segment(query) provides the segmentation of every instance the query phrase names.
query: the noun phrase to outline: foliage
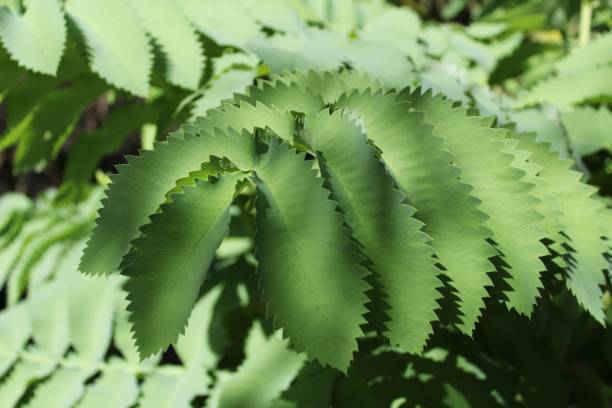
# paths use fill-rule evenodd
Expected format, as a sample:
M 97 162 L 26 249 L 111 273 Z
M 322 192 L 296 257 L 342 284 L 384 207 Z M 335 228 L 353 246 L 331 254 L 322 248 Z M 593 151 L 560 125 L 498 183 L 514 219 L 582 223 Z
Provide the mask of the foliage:
M 378 0 L 152 1 L 0 0 L 0 120 L 0 163 L 4 179 L 17 189 L 43 176 L 62 186 L 34 200 L 9 192 L 0 199 L 0 284 L 7 305 L 0 315 L 0 401 L 7 406 L 220 406 L 288 407 L 349 406 L 610 406 L 609 339 L 611 195 L 610 136 L 611 3 L 604 1 L 410 1 L 400 8 Z M 137 146 L 144 148 L 111 171 L 123 154 L 135 154 Z M 79 270 L 106 278 L 81 276 L 76 267 L 84 249 Z M 92 179 L 108 188 L 91 187 Z
M 442 283 L 435 276 L 444 273 L 458 300 L 458 328 L 470 335 L 480 314 L 497 263 L 507 306 L 530 316 L 542 285 L 539 275 L 545 268 L 539 257 L 560 257 L 570 290 L 593 317 L 603 323 L 602 290 L 609 246 L 606 235 L 609 212 L 591 196 L 595 190 L 581 183 L 562 161 L 551 155 L 546 144 L 535 142 L 532 136 L 489 127 L 487 121 L 443 98 L 406 90 L 398 93 L 380 90 L 368 78 L 350 73 L 289 73 L 255 87 L 202 118 L 151 151 L 130 159 L 113 179 L 80 266 L 85 273 L 107 275 L 119 268 L 127 277 L 131 316 L 141 356 L 147 356 L 172 343 L 185 325 L 203 275 L 229 223 L 227 209 L 247 179 L 256 184 L 255 254 L 259 265 L 262 293 L 274 322 L 301 352 L 335 367 L 346 371 L 360 335 L 367 289 L 364 270 L 349 235 L 359 243 L 379 289 L 368 297 L 375 304 L 385 303 L 389 320 L 383 325 L 391 344 L 411 352 L 420 352 L 430 334 Z M 192 181 L 167 196 L 177 182 L 190 174 Z M 317 159 L 313 162 L 292 149 L 303 150 Z M 384 323 L 377 317 L 368 321 L 375 327 Z M 546 238 L 555 252 L 541 243 Z M 321 178 L 311 171 L 314 162 Z M 443 270 L 435 268 L 433 254 Z
M 35 203 L 20 195 L 5 195 L 0 202 L 5 217 L 2 221 L 2 276 L 8 281 L 5 287 L 9 307 L 0 313 L 0 399 L 4 406 L 21 405 L 31 407 L 63 406 L 94 407 L 102 406 L 129 407 L 137 402 L 144 407 L 172 407 L 187 406 L 194 397 L 207 395 L 212 379 L 205 372 L 215 367 L 218 357 L 229 342 L 222 316 L 247 308 L 248 299 L 238 298 L 238 281 L 212 279 L 195 306 L 186 332 L 177 342 L 172 353 L 163 358 L 160 353 L 141 362 L 132 338 L 126 312 L 126 294 L 121 288 L 124 279 L 117 275 L 107 280 L 87 278 L 76 270 L 86 237 L 91 229 L 101 190 L 96 189 L 86 194 L 87 199 L 77 206 L 67 201 L 64 192 L 52 192 Z M 286 389 L 303 364 L 303 358 L 289 349 L 284 341 L 276 336 L 268 337 L 255 322 L 248 338 L 245 365 L 235 373 L 217 372 L 224 379 L 212 389 L 213 395 L 220 395 L 219 406 L 228 406 L 256 394 L 264 406 Z M 262 384 L 269 393 L 239 388 L 232 384 L 259 371 L 258 365 L 274 364 L 279 371 L 271 371 L 268 382 L 278 377 L 279 384 Z M 234 263 L 241 255 L 241 249 L 230 241 L 218 252 L 225 262 Z M 219 266 L 219 272 L 228 273 L 233 267 Z M 254 346 L 258 355 L 249 357 Z M 53 232 L 48 226 L 51 221 L 54 225 Z M 60 236 L 55 229 L 65 231 Z

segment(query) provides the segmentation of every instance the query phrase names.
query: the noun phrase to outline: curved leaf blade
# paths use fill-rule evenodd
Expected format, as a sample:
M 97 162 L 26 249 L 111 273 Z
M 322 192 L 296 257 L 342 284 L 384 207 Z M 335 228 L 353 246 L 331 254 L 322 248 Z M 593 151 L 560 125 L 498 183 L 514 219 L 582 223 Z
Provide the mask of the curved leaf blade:
M 373 261 L 376 278 L 381 284 L 389 309 L 384 311 L 391 320 L 384 323 L 388 330 L 387 334 L 393 346 L 399 345 L 403 349 L 410 352 L 421 352 L 432 331 L 431 322 L 438 320 L 434 311 L 439 307 L 436 300 L 441 296 L 437 289 L 442 285 L 437 276 L 441 271 L 435 266 L 434 253 L 428 242 L 432 239 L 421 231 L 423 224 L 412 217 L 415 209 L 404 203 L 405 197 L 393 184 L 391 177 L 386 173 L 383 165 L 376 159 L 374 150 L 368 143 L 366 137 L 356 125 L 338 111 L 331 115 L 325 111 L 305 117 L 305 137 L 319 158 L 319 164 L 332 189 L 332 195 L 339 204 L 355 237 L 362 244 L 364 253 Z
M 335 203 L 328 199 L 329 194 L 322 186 L 322 180 L 317 178 L 303 155 L 297 155 L 285 145 L 273 143 L 256 166 L 256 181 L 258 189 L 256 224 L 256 257 L 259 262 L 262 290 L 276 327 L 282 327 L 285 335 L 291 339 L 298 351 L 306 351 L 309 356 L 341 370 L 346 370 L 357 347 L 356 338 L 362 335 L 361 324 L 366 323 L 364 319 L 367 285 L 363 279 L 368 272 L 359 263 L 360 257 L 340 214 L 335 211 Z
M 230 216 L 229 210 L 240 175 L 221 176 L 216 183 L 197 181 L 195 186 L 184 186 L 181 192 L 170 195 L 172 202 L 161 205 L 161 212 L 151 216 L 151 223 L 141 227 L 142 236 L 133 242 L 133 248 L 127 257 L 122 273 L 128 277 L 125 287 L 128 293 L 130 317 L 140 357 L 144 358 L 154 354 L 177 340 L 179 334 L 183 333 L 192 309 L 199 293 L 199 289 L 217 248 L 228 231 Z

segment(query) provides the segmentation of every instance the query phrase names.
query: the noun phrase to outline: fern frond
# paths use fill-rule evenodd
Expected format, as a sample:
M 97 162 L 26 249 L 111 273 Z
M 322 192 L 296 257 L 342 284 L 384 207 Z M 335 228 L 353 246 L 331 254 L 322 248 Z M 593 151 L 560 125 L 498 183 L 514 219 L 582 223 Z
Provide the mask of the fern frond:
M 3 378 L 0 384 L 0 396 L 3 405 L 13 406 L 19 403 L 31 407 L 64 406 L 91 407 L 112 406 L 127 408 L 137 403 L 142 407 L 185 406 L 195 397 L 206 394 L 210 379 L 204 368 L 213 368 L 218 357 L 207 335 L 212 328 L 211 316 L 225 316 L 217 310 L 222 287 L 218 285 L 204 294 L 194 310 L 185 334 L 180 337 L 177 348 L 182 364 L 159 364 L 159 356 L 140 362 L 130 331 L 124 298 L 125 294 L 119 289 L 124 280 L 119 274 L 104 280 L 81 276 L 76 269 L 85 242 L 72 243 L 81 235 L 66 236 L 41 256 L 41 271 L 36 283 L 30 281 L 26 299 L 0 312 L 0 374 Z M 58 196 L 52 193 L 38 200 L 34 208 L 26 197 L 7 195 L 0 198 L 0 208 L 10 210 L 14 219 L 5 224 L 24 224 L 19 234 L 32 235 L 28 232 L 35 231 L 45 240 L 46 231 L 39 228 L 49 222 L 63 222 L 60 216 L 68 215 L 72 219 L 91 219 L 99 200 L 96 190 L 75 208 L 75 204 L 60 200 Z M 19 240 L 24 255 L 35 240 Z M 0 228 L 0 238 L 11 232 Z M 0 249 L 0 255 L 6 261 L 6 251 Z M 107 357 L 113 341 L 113 356 Z M 18 221 L 22 215 L 26 221 Z
M 209 382 L 208 378 L 202 370 L 179 367 L 166 366 L 155 369 L 142 384 L 142 395 L 138 405 L 144 408 L 148 407 L 155 408 L 159 407 L 163 408 L 184 407 L 188 407 L 193 399 L 197 396 L 202 394 L 207 387 Z
M 78 408 L 102 408 L 105 406 L 111 406 L 119 408 L 127 408 L 134 405 L 138 399 L 138 383 L 131 367 L 118 359 L 110 362 L 99 378 L 84 391 L 82 397 L 76 406 Z

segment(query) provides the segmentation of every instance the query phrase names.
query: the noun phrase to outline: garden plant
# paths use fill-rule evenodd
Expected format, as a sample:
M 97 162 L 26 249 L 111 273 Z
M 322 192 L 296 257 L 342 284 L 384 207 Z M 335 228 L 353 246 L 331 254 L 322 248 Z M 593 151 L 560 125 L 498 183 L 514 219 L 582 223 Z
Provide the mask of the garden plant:
M 612 110 L 612 4 L 607 0 L 458 0 L 385 2 L 381 0 L 0 0 L 0 407 L 531 407 L 612 407 Z

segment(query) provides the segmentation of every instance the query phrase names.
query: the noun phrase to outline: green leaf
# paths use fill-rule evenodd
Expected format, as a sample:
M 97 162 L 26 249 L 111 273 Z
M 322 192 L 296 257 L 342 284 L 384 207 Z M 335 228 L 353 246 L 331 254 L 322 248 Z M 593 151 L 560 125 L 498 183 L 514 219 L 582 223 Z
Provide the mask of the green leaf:
M 338 373 L 328 368 L 322 368 L 318 363 L 307 363 L 302 369 L 292 384 L 290 388 L 285 391 L 282 396 L 284 401 L 293 403 L 295 407 L 313 408 L 325 406 L 330 406 L 335 382 L 338 377 Z
M 151 223 L 140 228 L 142 236 L 131 243 L 133 247 L 126 259 L 122 273 L 130 278 L 124 286 L 128 292 L 130 318 L 141 358 L 148 357 L 176 341 L 179 334 L 183 332 L 205 275 L 214 257 L 215 251 L 227 233 L 230 219 L 229 209 L 241 174 L 220 177 L 216 183 L 196 181 L 196 186 L 183 187 L 182 192 L 170 195 L 172 202 L 161 205 L 161 212 L 151 216 Z
M 566 284 L 582 306 L 597 320 L 603 324 L 605 318 L 602 300 L 603 295 L 601 287 L 605 282 L 604 270 L 609 267 L 604 254 L 609 251 L 609 243 L 600 237 L 610 233 L 606 230 L 606 224 L 601 222 L 606 210 L 603 204 L 592 198 L 596 193 L 596 188 L 580 182 L 582 174 L 572 170 L 573 161 L 560 159 L 557 155 L 549 150 L 549 145 L 537 142 L 532 134 L 520 134 L 515 136 L 519 141 L 519 148 L 531 152 L 529 161 L 541 167 L 540 177 L 548 182 L 549 191 L 556 198 L 557 210 L 560 211 L 559 222 L 567 239 L 560 235 L 556 236 L 558 249 L 565 260 L 567 275 Z M 570 250 L 564 250 L 563 244 L 570 245 Z
M 67 368 L 63 367 L 54 371 L 52 377 L 41 384 L 35 389 L 33 398 L 24 406 L 30 408 L 63 407 L 71 406 L 78 401 L 82 393 L 84 386 L 83 384 L 88 375 L 84 369 L 75 367 Z
M 15 82 L 18 78 L 24 71 L 19 67 L 17 63 L 10 59 L 9 55 L 4 48 L 0 47 L 0 71 L 4 74 L 0 78 L 0 101 L 2 101 L 5 93 Z
M 190 402 L 198 395 L 204 394 L 208 385 L 208 378 L 203 370 L 194 369 L 190 370 L 180 367 L 172 366 L 168 365 L 157 368 L 145 379 L 141 389 L 142 395 L 140 400 L 138 406 L 144 408 L 164 408 L 187 407 L 191 406 Z
M 245 44 L 259 33 L 259 27 L 254 19 L 249 16 L 241 6 L 235 2 L 230 3 L 224 2 L 219 2 L 212 0 L 178 0 L 178 3 L 193 24 L 198 30 L 212 39 L 220 45 L 229 46 L 235 46 L 239 48 L 243 48 Z
M 3 136 L 0 140 L 0 149 L 4 149 L 15 144 L 19 141 L 37 113 L 42 101 L 58 84 L 58 79 L 50 76 L 35 74 L 31 76 L 28 76 L 28 80 L 15 83 L 12 87 L 5 100 L 7 107 L 7 126 Z
M 113 343 L 120 352 L 128 366 L 130 370 L 142 370 L 149 371 L 160 361 L 161 353 L 142 361 L 140 359 L 133 335 L 132 326 L 129 320 L 130 313 L 127 309 L 129 304 L 127 298 L 127 293 L 122 291 L 118 297 L 118 301 L 117 312 L 115 317 L 113 335 Z
M 156 143 L 154 151 L 143 151 L 140 156 L 129 156 L 127 165 L 118 165 L 119 174 L 111 176 L 112 183 L 107 192 L 107 198 L 102 201 L 103 206 L 100 210 L 96 228 L 87 244 L 79 267 L 82 272 L 101 275 L 112 273 L 118 269 L 125 254 L 129 251 L 130 241 L 139 235 L 138 228 L 148 222 L 148 217 L 166 200 L 166 193 L 176 186 L 176 180 L 188 176 L 191 171 L 199 170 L 202 163 L 207 162 L 210 156 L 228 157 L 239 167 L 246 170 L 252 168 L 255 147 L 252 137 L 234 132 L 226 133 L 215 132 L 204 136 L 184 135 L 180 134 L 170 135 L 166 142 Z
M 278 35 L 267 38 L 259 37 L 247 44 L 247 48 L 258 56 L 273 71 L 277 72 L 287 69 L 294 69 L 299 68 L 304 69 L 331 70 L 340 67 L 345 59 L 345 51 L 348 46 L 346 38 L 332 31 L 318 28 L 310 28 L 301 35 L 287 36 Z
M 603 106 L 598 109 L 587 107 L 578 107 L 571 111 L 562 113 L 561 118 L 563 124 L 568 134 L 574 153 L 578 156 L 588 155 L 599 150 L 605 150 L 612 151 L 612 113 Z
M 557 64 L 556 69 L 561 74 L 566 74 L 577 73 L 583 69 L 606 64 L 612 62 L 612 33 L 608 32 L 599 36 L 593 40 L 587 45 L 583 47 L 574 47 L 571 52 Z
M 438 320 L 435 311 L 440 294 L 437 290 L 441 283 L 436 276 L 442 272 L 435 267 L 434 250 L 427 244 L 432 239 L 420 231 L 424 224 L 411 217 L 416 210 L 403 202 L 407 198 L 395 188 L 392 178 L 387 175 L 383 166 L 375 157 L 375 152 L 360 129 L 339 111 L 331 115 L 325 111 L 305 117 L 305 138 L 312 149 L 316 152 L 323 175 L 328 181 L 332 190 L 332 195 L 344 213 L 357 241 L 363 246 L 364 253 L 373 262 L 376 278 L 381 284 L 389 309 L 384 311 L 391 320 L 385 323 L 392 344 L 410 352 L 421 352 L 432 330 L 431 322 Z
M 518 131 L 527 133 L 532 132 L 537 133 L 536 138 L 538 142 L 549 144 L 552 151 L 556 153 L 562 158 L 567 158 L 569 148 L 566 137 L 560 124 L 557 118 L 551 116 L 550 111 L 543 108 L 532 108 L 518 111 L 510 111 L 508 114 L 510 122 L 514 122 Z
M 0 376 L 4 377 L 6 373 L 18 358 L 18 354 L 27 343 L 31 333 L 31 328 L 26 305 L 20 304 L 0 312 L 0 332 L 3 336 L 0 336 Z
M 71 275 L 69 299 L 70 303 L 70 333 L 71 343 L 79 359 L 95 363 L 103 360 L 111 341 L 112 335 L 112 325 L 116 303 L 116 295 L 118 291 L 120 280 L 118 276 L 114 276 L 109 279 L 103 280 L 85 276 L 73 269 Z
M 92 70 L 117 88 L 125 90 L 137 96 L 146 97 L 148 93 L 149 79 L 153 61 L 150 44 L 135 15 L 122 0 L 68 0 L 65 5 L 66 11 L 82 31 L 90 52 L 90 64 Z
M 565 75 L 554 76 L 544 80 L 531 89 L 524 98 L 519 101 L 519 107 L 540 103 L 548 103 L 560 106 L 567 106 L 585 101 L 596 101 L 600 99 L 612 97 L 612 65 L 591 67 Z
M 29 227 L 37 224 L 33 221 L 27 224 L 24 229 L 24 237 L 17 257 L 11 266 L 11 274 L 8 286 L 8 303 L 13 304 L 18 301 L 27 287 L 32 272 L 34 268 L 47 252 L 49 248 L 63 240 L 74 239 L 89 231 L 96 206 L 91 206 L 92 200 L 95 205 L 100 197 L 100 191 L 96 190 L 98 194 L 92 194 L 78 206 L 69 206 L 70 215 L 61 213 L 56 207 L 51 207 L 56 211 L 51 211 L 49 217 L 41 217 L 44 222 L 38 226 L 39 230 L 33 229 L 31 234 L 25 234 Z
M 461 322 L 459 328 L 470 335 L 484 305 L 483 298 L 488 296 L 486 287 L 491 285 L 491 278 L 487 275 L 495 269 L 488 259 L 495 255 L 495 251 L 486 241 L 492 234 L 484 225 L 487 216 L 478 209 L 479 201 L 471 194 L 472 186 L 459 179 L 460 171 L 453 163 L 455 159 L 443 146 L 443 139 L 432 134 L 432 127 L 423 123 L 423 114 L 410 112 L 406 104 L 396 102 L 395 95 L 367 91 L 363 93 L 354 93 L 339 100 L 339 106 L 353 110 L 363 120 L 369 138 L 382 152 L 382 159 L 402 191 L 408 198 L 409 204 L 417 210 L 414 216 L 425 224 L 423 231 L 432 237 L 432 245 L 447 274 L 452 280 L 451 284 L 458 291 Z
M 138 386 L 135 375 L 127 365 L 119 360 L 111 360 L 108 365 L 104 370 L 100 378 L 86 388 L 83 397 L 76 406 L 78 408 L 105 408 L 110 406 L 118 408 L 128 408 L 132 406 L 137 402 L 138 394 Z
M 70 342 L 69 313 L 68 297 L 65 296 L 66 290 L 64 286 L 67 282 L 55 281 L 50 284 L 43 287 L 36 291 L 33 296 L 29 296 L 27 301 L 29 314 L 32 327 L 32 336 L 38 348 L 46 354 L 49 359 L 58 359 L 62 357 L 67 350 Z
M 409 8 L 404 7 L 400 8 L 389 8 L 377 15 L 367 19 L 361 32 L 361 34 L 365 39 L 378 41 L 382 43 L 389 42 L 399 49 L 406 46 L 410 38 L 416 39 L 421 29 L 421 22 L 417 13 Z
M 203 96 L 194 103 L 194 107 L 192 111 L 192 117 L 203 116 L 211 109 L 215 108 L 222 103 L 221 101 L 232 97 L 234 93 L 243 92 L 252 84 L 255 78 L 255 70 L 250 70 L 234 69 L 224 73 L 208 82 L 205 89 L 202 91 Z
M 23 256 L 27 249 L 29 243 L 37 237 L 41 240 L 45 241 L 44 232 L 52 226 L 55 219 L 51 217 L 41 215 L 19 226 L 19 231 L 12 236 L 10 242 L 0 253 L 0 260 L 3 261 L 0 265 L 0 285 L 4 283 L 8 276 L 9 281 L 14 280 L 13 276 L 18 265 L 24 262 Z M 19 297 L 12 294 L 14 289 L 12 288 L 11 293 L 7 293 L 8 303 L 14 303 Z M 19 282 L 20 290 L 25 288 L 25 282 Z
M 28 360 L 19 360 L 0 385 L 0 401 L 8 407 L 15 407 L 20 399 L 31 383 L 50 374 L 53 370 L 55 366 L 55 361 L 48 359 L 44 353 L 32 353 L 36 359 Z
M 221 296 L 222 288 L 220 285 L 213 288 L 197 301 L 193 309 L 187 325 L 184 334 L 179 337 L 174 347 L 184 365 L 196 369 L 200 369 L 204 367 L 211 369 L 215 366 L 219 357 L 214 351 L 208 335 L 209 328 L 215 316 L 215 305 Z
M 19 214 L 24 212 L 33 206 L 30 199 L 23 194 L 14 192 L 5 192 L 0 199 L 0 236 L 5 234 L 9 225 L 16 221 L 15 217 Z
M 204 59 L 201 45 L 187 18 L 182 12 L 172 1 L 162 0 L 133 0 L 137 13 L 143 26 L 146 30 L 160 46 L 167 58 L 167 75 L 170 82 L 181 87 L 192 90 L 197 89 L 204 70 Z
M 290 113 L 281 113 L 275 106 L 269 107 L 259 102 L 246 102 L 242 100 L 235 105 L 228 103 L 224 103 L 221 108 L 215 109 L 208 112 L 206 117 L 196 119 L 196 124 L 202 132 L 214 132 L 215 128 L 226 130 L 233 129 L 236 133 L 245 130 L 250 133 L 256 128 L 264 129 L 269 128 L 278 136 L 284 140 L 291 141 L 296 123 Z
M 545 236 L 544 229 L 539 225 L 545 218 L 535 210 L 540 201 L 530 192 L 535 186 L 525 180 L 526 173 L 513 163 L 518 160 L 516 153 L 511 149 L 505 148 L 506 130 L 494 129 L 483 125 L 482 118 L 475 116 L 468 117 L 466 108 L 460 107 L 453 108 L 453 103 L 439 95 L 434 97 L 416 92 L 406 98 L 414 109 L 425 113 L 425 121 L 434 127 L 434 135 L 443 139 L 443 146 L 453 154 L 455 164 L 461 171 L 461 179 L 473 187 L 471 194 L 482 202 L 478 208 L 489 217 L 483 224 L 493 232 L 492 238 L 506 263 L 510 277 L 507 281 L 512 291 L 506 292 L 509 306 L 526 315 L 531 315 L 542 285 L 539 274 L 546 269 L 539 258 L 548 254 L 547 248 L 540 242 Z
M 236 408 L 248 406 L 255 408 L 266 408 L 287 388 L 302 366 L 305 358 L 301 355 L 289 349 L 287 341 L 277 332 L 267 339 L 258 321 L 256 320 L 247 337 L 245 347 L 246 358 L 234 374 L 220 372 L 221 376 L 218 383 L 212 393 L 208 408 Z
M 346 61 L 355 69 L 368 74 L 377 79 L 388 88 L 395 88 L 400 89 L 413 84 L 416 78 L 414 67 L 410 62 L 405 55 L 397 52 L 397 49 L 386 43 L 374 43 L 367 41 L 357 41 L 352 43 L 350 48 L 346 53 Z
M 315 94 L 309 89 L 305 89 L 293 82 L 288 83 L 280 79 L 274 82 L 266 81 L 262 81 L 256 86 L 251 86 L 248 90 L 248 96 L 238 95 L 235 98 L 239 100 L 245 99 L 254 105 L 258 102 L 270 107 L 274 107 L 283 113 L 290 111 L 307 113 L 321 109 L 323 106 L 323 102 L 320 96 Z
M 19 65 L 36 72 L 52 75 L 56 74 L 64 48 L 66 37 L 66 30 L 63 13 L 58 0 L 29 0 L 24 14 L 20 15 L 15 12 L 0 6 L 0 37 L 4 46 L 12 57 Z
M 357 347 L 356 338 L 363 334 L 360 325 L 364 323 L 367 284 L 363 280 L 368 272 L 359 264 L 360 257 L 340 214 L 335 211 L 335 203 L 328 199 L 329 193 L 321 186 L 322 180 L 317 178 L 311 169 L 311 164 L 285 146 L 273 143 L 256 166 L 256 181 L 258 188 L 256 226 L 256 256 L 258 260 L 263 294 L 268 304 L 268 312 L 274 319 L 275 327 L 282 327 L 284 335 L 291 339 L 297 350 L 307 352 L 310 357 L 341 370 L 346 370 Z
M 306 71 L 297 70 L 284 72 L 281 76 L 272 78 L 283 78 L 284 81 L 294 82 L 303 88 L 310 90 L 321 98 L 323 104 L 333 104 L 337 102 L 341 95 L 353 88 L 360 89 L 366 89 L 375 85 L 365 74 L 357 74 L 357 71 L 344 71 L 339 74 L 334 72 L 328 71 L 319 72 L 310 70 Z M 320 110 L 324 106 L 319 106 Z

